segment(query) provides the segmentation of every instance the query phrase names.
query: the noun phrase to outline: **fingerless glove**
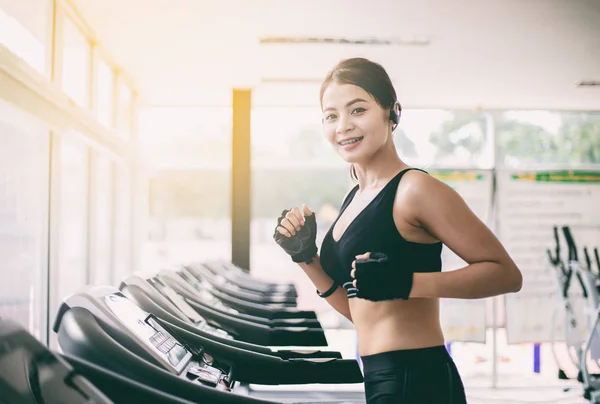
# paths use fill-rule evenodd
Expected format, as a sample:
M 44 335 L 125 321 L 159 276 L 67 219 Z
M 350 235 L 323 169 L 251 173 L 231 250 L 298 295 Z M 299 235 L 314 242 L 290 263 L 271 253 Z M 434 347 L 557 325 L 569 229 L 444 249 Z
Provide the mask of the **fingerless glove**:
M 317 228 L 316 221 L 316 215 L 304 216 L 305 222 L 301 229 L 292 236 L 290 237 L 286 237 L 277 231 L 277 227 L 286 216 L 289 210 L 284 210 L 278 220 L 276 228 L 273 237 L 276 242 L 291 258 L 295 263 L 304 262 L 308 264 L 317 253 L 318 249 L 316 245 L 316 232 Z
M 356 260 L 356 269 L 355 273 L 356 285 L 356 297 L 372 301 L 378 301 L 398 299 L 408 299 L 412 288 L 413 278 L 413 272 L 393 265 L 385 254 L 376 252 L 372 252 L 369 258 Z

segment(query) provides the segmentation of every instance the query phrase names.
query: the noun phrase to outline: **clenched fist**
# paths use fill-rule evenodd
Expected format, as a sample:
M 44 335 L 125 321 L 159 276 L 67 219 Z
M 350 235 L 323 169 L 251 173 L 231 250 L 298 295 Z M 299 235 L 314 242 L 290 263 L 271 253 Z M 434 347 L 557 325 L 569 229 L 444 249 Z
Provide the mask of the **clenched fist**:
M 317 230 L 315 214 L 305 205 L 302 205 L 302 212 L 296 207 L 289 210 L 284 210 L 278 220 L 274 235 L 274 239 L 291 257 L 294 262 L 301 262 L 310 263 L 318 250 L 316 244 L 316 230 Z

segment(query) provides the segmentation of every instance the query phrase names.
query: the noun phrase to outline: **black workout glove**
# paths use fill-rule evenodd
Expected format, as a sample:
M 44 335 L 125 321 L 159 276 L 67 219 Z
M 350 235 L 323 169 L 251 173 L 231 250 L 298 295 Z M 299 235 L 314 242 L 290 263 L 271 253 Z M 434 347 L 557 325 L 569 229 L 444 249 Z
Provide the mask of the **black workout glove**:
M 317 232 L 316 217 L 314 212 L 309 216 L 304 215 L 305 223 L 292 237 L 286 237 L 277 231 L 277 227 L 286 216 L 289 210 L 284 210 L 278 220 L 276 228 L 273 236 L 278 245 L 280 245 L 291 257 L 294 262 L 304 262 L 308 264 L 317 253 L 318 249 L 316 245 L 316 234 Z
M 413 278 L 413 272 L 393 265 L 385 254 L 376 252 L 371 252 L 369 259 L 357 259 L 355 265 L 356 293 L 356 297 L 372 301 L 378 301 L 398 299 L 408 299 L 412 288 Z

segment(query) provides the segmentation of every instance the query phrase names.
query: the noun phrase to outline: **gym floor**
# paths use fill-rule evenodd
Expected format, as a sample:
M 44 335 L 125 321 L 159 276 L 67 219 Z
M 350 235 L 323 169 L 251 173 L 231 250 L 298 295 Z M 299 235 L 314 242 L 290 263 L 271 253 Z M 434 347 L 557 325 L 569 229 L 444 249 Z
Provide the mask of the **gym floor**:
M 528 404 L 533 403 L 556 404 L 584 404 L 589 402 L 583 398 L 581 388 L 572 384 L 565 384 L 565 386 L 536 386 L 528 388 L 499 389 L 487 388 L 481 388 L 467 389 L 468 404 Z M 269 399 L 288 403 L 309 402 L 345 404 L 352 404 L 365 403 L 363 392 L 302 392 L 262 391 L 260 392 L 250 392 L 251 396 Z M 574 387 L 567 391 L 563 391 L 569 387 Z
M 494 388 L 486 386 L 488 379 L 470 379 L 466 385 L 468 404 L 585 404 L 590 404 L 583 396 L 583 391 L 580 384 L 575 381 L 564 381 L 556 380 L 550 381 L 546 378 L 540 377 L 521 377 L 517 380 L 513 380 L 509 375 L 502 380 L 506 383 L 528 387 L 506 387 Z M 322 403 L 351 404 L 365 403 L 362 385 L 341 385 L 337 386 L 317 385 L 304 386 L 305 390 L 300 391 L 290 387 L 276 386 L 278 387 L 257 386 L 251 385 L 249 391 L 245 387 L 238 389 L 239 393 L 286 403 Z

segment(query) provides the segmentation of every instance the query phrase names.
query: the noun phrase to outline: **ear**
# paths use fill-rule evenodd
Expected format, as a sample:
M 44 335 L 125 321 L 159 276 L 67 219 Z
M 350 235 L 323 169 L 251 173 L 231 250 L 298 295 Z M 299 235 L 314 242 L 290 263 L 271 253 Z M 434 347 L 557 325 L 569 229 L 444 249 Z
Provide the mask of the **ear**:
M 401 111 L 401 107 L 398 101 L 396 101 L 391 105 L 389 113 L 389 119 L 392 121 L 393 125 L 392 127 L 392 131 L 395 130 L 398 125 L 400 117 Z

